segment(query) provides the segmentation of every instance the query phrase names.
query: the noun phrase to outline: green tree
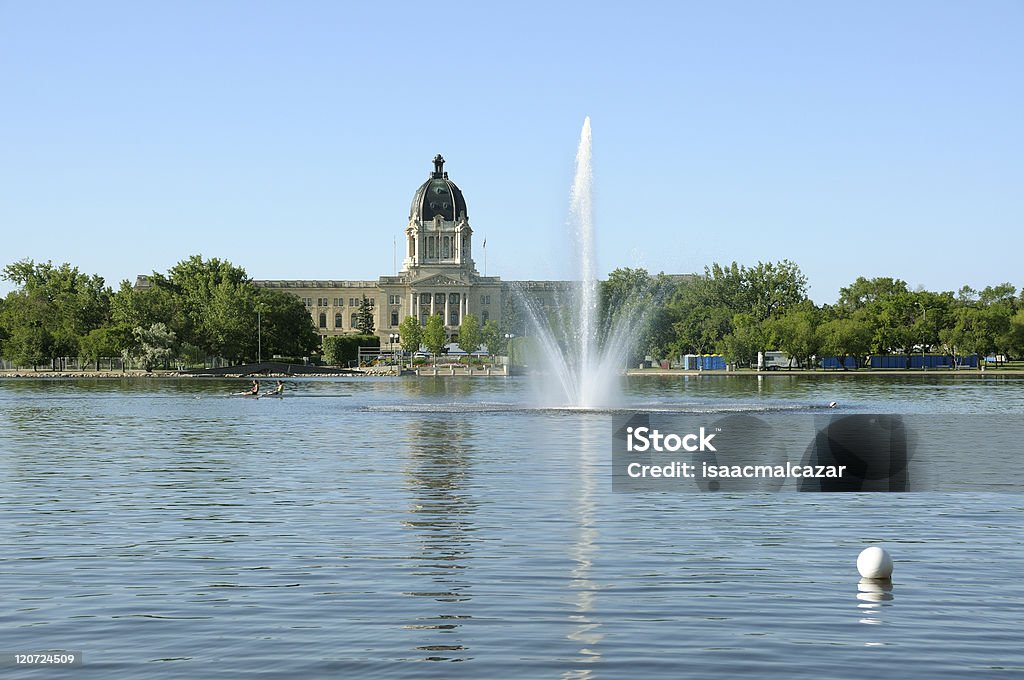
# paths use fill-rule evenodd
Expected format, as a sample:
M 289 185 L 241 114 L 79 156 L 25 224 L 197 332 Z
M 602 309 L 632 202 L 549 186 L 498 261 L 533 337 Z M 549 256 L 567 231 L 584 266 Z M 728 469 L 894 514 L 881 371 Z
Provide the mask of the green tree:
M 4 328 L 6 339 L 3 346 L 3 356 L 17 365 L 36 367 L 52 356 L 53 337 L 48 327 L 51 306 L 44 292 L 37 288 L 30 291 L 24 289 L 10 292 L 4 302 L 3 315 L 0 323 Z
M 910 353 L 914 345 L 919 342 L 920 334 L 915 326 L 915 321 L 919 318 L 924 318 L 923 309 L 915 294 L 902 291 L 877 300 L 863 308 L 863 312 L 870 321 L 872 328 L 871 352 L 881 354 Z
M 979 293 L 978 297 L 981 304 L 986 306 L 990 306 L 994 304 L 1004 303 L 1016 311 L 1017 307 L 1016 287 L 1007 282 L 993 286 L 988 286 Z
M 122 281 L 119 288 L 113 295 L 111 301 L 111 318 L 113 323 L 131 328 L 139 326 L 148 327 L 157 322 L 163 323 L 176 332 L 177 337 L 190 338 L 187 324 L 177 296 L 167 280 L 161 275 L 155 273 L 149 277 L 139 277 L 149 285 L 137 287 L 126 280 Z
M 204 331 L 203 335 L 207 343 L 207 347 L 211 354 L 240 362 L 257 359 L 257 299 L 256 290 L 249 282 L 238 284 L 228 280 L 222 280 L 210 290 L 210 296 L 206 303 L 202 313 Z
M 844 370 L 846 370 L 845 360 L 849 356 L 853 356 L 858 366 L 861 364 L 863 357 L 867 354 L 871 340 L 871 328 L 863 314 L 857 313 L 852 316 L 834 318 L 825 322 L 819 327 L 820 347 L 823 356 L 836 356 Z
M 6 316 L 6 308 L 7 304 L 5 298 L 0 298 L 0 357 L 6 357 L 4 347 L 5 342 L 9 339 L 9 332 L 5 322 Z
M 323 361 L 329 365 L 344 366 L 357 358 L 360 347 L 380 348 L 380 338 L 375 335 L 341 335 L 339 336 L 329 336 L 323 339 Z
M 367 335 L 372 335 L 375 329 L 373 309 L 367 297 L 364 295 L 359 305 L 357 313 L 357 328 L 360 334 Z
M 599 294 L 601 326 L 605 331 L 625 317 L 627 319 L 638 316 L 640 311 L 646 308 L 652 286 L 652 278 L 645 269 L 619 268 L 610 272 L 608 278 L 599 284 Z
M 276 289 L 260 288 L 256 290 L 255 303 L 261 310 L 260 318 L 262 350 L 263 356 L 306 357 L 315 352 L 320 344 L 320 339 L 309 313 L 299 298 L 290 293 Z
M 405 317 L 399 327 L 400 340 L 403 351 L 412 355 L 419 350 L 423 340 L 423 330 L 416 318 L 410 315 Z
M 739 314 L 749 315 L 756 324 L 763 324 L 793 306 L 806 301 L 806 279 L 797 265 L 787 260 L 776 263 L 760 263 L 750 268 L 734 263 L 726 266 L 715 263 L 705 268 L 703 276 L 680 282 L 677 286 L 663 313 L 663 337 L 669 335 L 665 332 L 670 326 L 675 336 L 671 343 L 661 339 L 660 344 L 667 346 L 674 354 L 705 353 L 720 344 L 725 337 L 733 333 L 732 321 Z M 770 338 L 764 333 L 761 342 L 767 342 Z
M 907 283 L 901 280 L 885 277 L 878 277 L 870 279 L 863 277 L 858 277 L 853 283 L 846 287 L 840 289 L 840 295 L 837 305 L 842 308 L 851 311 L 862 309 L 874 303 L 896 295 L 908 292 Z
M 329 366 L 338 366 L 343 365 L 342 354 L 343 350 L 342 348 L 343 336 L 329 336 L 322 339 L 321 354 L 323 363 Z
M 175 334 L 162 323 L 157 322 L 148 328 L 136 327 L 133 332 L 135 340 L 135 356 L 142 364 L 144 369 L 148 372 L 161 365 L 166 365 L 173 355 L 176 342 Z
M 471 355 L 480 348 L 481 340 L 481 331 L 479 323 L 475 315 L 470 313 L 465 315 L 459 327 L 459 345 L 461 349 Z
M 523 308 L 524 304 L 518 291 L 512 287 L 508 287 L 503 291 L 502 300 L 501 319 L 500 326 L 504 332 L 518 336 L 523 336 L 526 332 L 526 322 L 524 310 Z
M 92 330 L 82 338 L 80 345 L 82 357 L 94 363 L 96 371 L 100 370 L 100 359 L 106 357 L 120 357 L 125 350 L 130 350 L 134 344 L 132 330 L 126 326 L 120 325 L 113 326 L 107 325 Z
M 721 340 L 718 347 L 728 362 L 743 365 L 749 365 L 755 358 L 758 352 L 762 350 L 766 344 L 764 327 L 754 319 L 752 314 L 736 314 L 732 320 L 732 331 Z
M 731 322 L 734 315 L 727 306 L 715 306 L 706 308 L 692 307 L 680 312 L 680 319 L 672 325 L 676 338 L 669 347 L 674 355 L 710 353 L 731 330 Z
M 443 320 L 440 314 L 434 314 L 428 318 L 427 323 L 423 332 L 423 343 L 428 351 L 435 356 L 440 353 L 447 341 L 445 329 Z
M 19 366 L 31 366 L 35 368 L 52 356 L 51 352 L 52 340 L 43 328 L 37 325 L 16 326 L 9 332 L 9 336 L 4 345 L 4 357 Z
M 193 255 L 171 267 L 166 278 L 156 273 L 149 279 L 152 286 L 168 288 L 175 299 L 176 317 L 176 333 L 181 340 L 199 346 L 211 354 L 228 358 L 241 358 L 245 356 L 255 356 L 255 314 L 252 297 L 252 285 L 244 269 L 216 257 L 205 261 L 201 255 Z M 242 328 L 254 329 L 246 334 Z
M 505 355 L 507 348 L 507 342 L 499 326 L 495 320 L 491 319 L 485 322 L 481 328 L 481 342 L 487 349 L 488 353 L 492 356 L 498 356 Z
M 1000 308 L 964 306 L 953 310 L 953 325 L 940 331 L 940 338 L 945 350 L 954 357 L 954 364 L 958 369 L 962 364 L 963 358 L 975 353 L 981 358 L 995 351 L 1001 345 L 1005 347 L 1012 336 L 1010 317 L 1006 316 Z
M 675 282 L 663 273 L 653 276 L 643 269 L 620 268 L 610 272 L 608 279 L 600 283 L 600 315 L 601 338 L 606 339 L 610 333 L 628 333 L 636 340 L 626 361 L 630 366 L 649 353 L 659 357 L 665 355 L 674 338 L 672 326 L 675 319 L 666 303 L 672 296 L 676 287 Z
M 13 282 L 19 288 L 7 295 L 4 314 L 9 353 L 20 361 L 31 361 L 35 366 L 43 357 L 54 361 L 59 358 L 78 356 L 80 340 L 88 333 L 106 322 L 110 311 L 110 290 L 104 284 L 102 277 L 85 275 L 68 263 L 55 267 L 51 262 L 39 263 L 27 259 L 6 266 L 0 274 L 0 278 Z
M 1024 308 L 1021 308 L 1011 317 L 1008 331 L 1006 348 L 1008 355 L 1020 358 L 1024 356 Z
M 955 302 L 952 292 L 936 293 L 925 291 L 919 291 L 914 293 L 917 308 L 912 327 L 913 344 L 917 346 L 919 351 L 932 351 L 941 344 L 939 333 L 940 329 L 950 326 L 952 322 L 952 312 Z
M 817 355 L 819 351 L 819 343 L 817 329 L 820 313 L 809 300 L 799 305 L 791 307 L 779 316 L 768 323 L 768 331 L 774 339 L 775 347 L 784 352 L 805 366 L 811 366 L 811 356 Z
M 749 298 L 751 304 L 750 313 L 755 321 L 764 322 L 790 307 L 806 300 L 807 278 L 796 264 L 788 260 L 783 260 L 777 263 L 758 262 L 753 268 L 741 269 L 744 286 L 744 297 Z

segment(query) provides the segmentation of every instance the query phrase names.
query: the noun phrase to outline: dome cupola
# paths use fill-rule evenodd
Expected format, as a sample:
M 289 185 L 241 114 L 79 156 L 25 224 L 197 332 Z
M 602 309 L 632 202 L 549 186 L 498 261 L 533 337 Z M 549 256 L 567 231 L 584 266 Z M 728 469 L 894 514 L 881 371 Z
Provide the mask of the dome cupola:
M 448 173 L 443 170 L 444 159 L 439 153 L 434 159 L 434 170 L 426 181 L 417 190 L 414 195 L 410 211 L 410 221 L 418 221 L 425 222 L 430 221 L 439 216 L 444 220 L 453 222 L 467 217 L 467 209 L 465 200 L 461 191 L 455 184 L 448 179 Z
M 445 271 L 447 276 L 464 278 L 476 275 L 472 254 L 472 229 L 469 223 L 465 199 L 460 189 L 448 179 L 448 174 L 444 170 L 444 159 L 439 153 L 433 160 L 434 168 L 429 177 L 415 192 L 410 210 L 409 222 L 406 227 L 406 256 L 403 263 L 403 271 L 409 272 L 425 267 L 436 273 Z

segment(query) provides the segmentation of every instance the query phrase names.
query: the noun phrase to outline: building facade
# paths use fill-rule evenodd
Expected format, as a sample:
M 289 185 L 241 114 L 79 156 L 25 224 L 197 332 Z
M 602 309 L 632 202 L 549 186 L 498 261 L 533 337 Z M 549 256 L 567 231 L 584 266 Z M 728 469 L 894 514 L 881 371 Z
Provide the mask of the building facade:
M 481 276 L 476 268 L 473 253 L 474 239 L 464 195 L 444 169 L 444 157 L 436 155 L 428 179 L 415 190 L 405 231 L 403 268 L 395 276 L 382 276 L 375 280 L 258 280 L 253 283 L 259 287 L 283 289 L 299 297 L 309 311 L 315 326 L 322 337 L 356 333 L 359 307 L 364 297 L 374 309 L 375 331 L 385 345 L 407 315 L 416 318 L 424 326 L 431 315 L 440 313 L 450 340 L 457 341 L 458 328 L 467 314 L 473 314 L 481 324 L 492 319 L 506 327 L 519 322 L 509 318 L 516 289 L 529 296 L 532 307 L 543 308 L 555 304 L 559 294 L 573 286 L 569 281 L 504 282 L 498 277 Z

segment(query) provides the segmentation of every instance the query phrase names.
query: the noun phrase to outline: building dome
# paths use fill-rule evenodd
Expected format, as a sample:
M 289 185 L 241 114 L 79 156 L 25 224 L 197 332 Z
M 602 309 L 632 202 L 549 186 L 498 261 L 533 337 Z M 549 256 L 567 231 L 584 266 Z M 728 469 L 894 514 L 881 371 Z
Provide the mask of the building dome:
M 437 216 L 448 221 L 453 221 L 467 214 L 466 202 L 460 189 L 448 179 L 447 172 L 443 171 L 444 159 L 439 153 L 434 159 L 435 168 L 429 179 L 420 186 L 414 195 L 410 211 L 410 220 L 431 221 Z

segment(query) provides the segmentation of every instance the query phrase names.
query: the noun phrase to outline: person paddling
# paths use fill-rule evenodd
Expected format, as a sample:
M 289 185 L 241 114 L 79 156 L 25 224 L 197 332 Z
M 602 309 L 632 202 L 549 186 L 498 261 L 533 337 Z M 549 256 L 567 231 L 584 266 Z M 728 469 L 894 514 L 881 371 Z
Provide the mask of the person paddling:
M 274 394 L 279 395 L 283 395 L 284 389 L 284 383 L 279 379 L 276 384 L 276 388 Z
M 259 385 L 258 381 L 254 379 L 250 390 L 250 394 L 254 396 L 258 395 L 259 391 Z

